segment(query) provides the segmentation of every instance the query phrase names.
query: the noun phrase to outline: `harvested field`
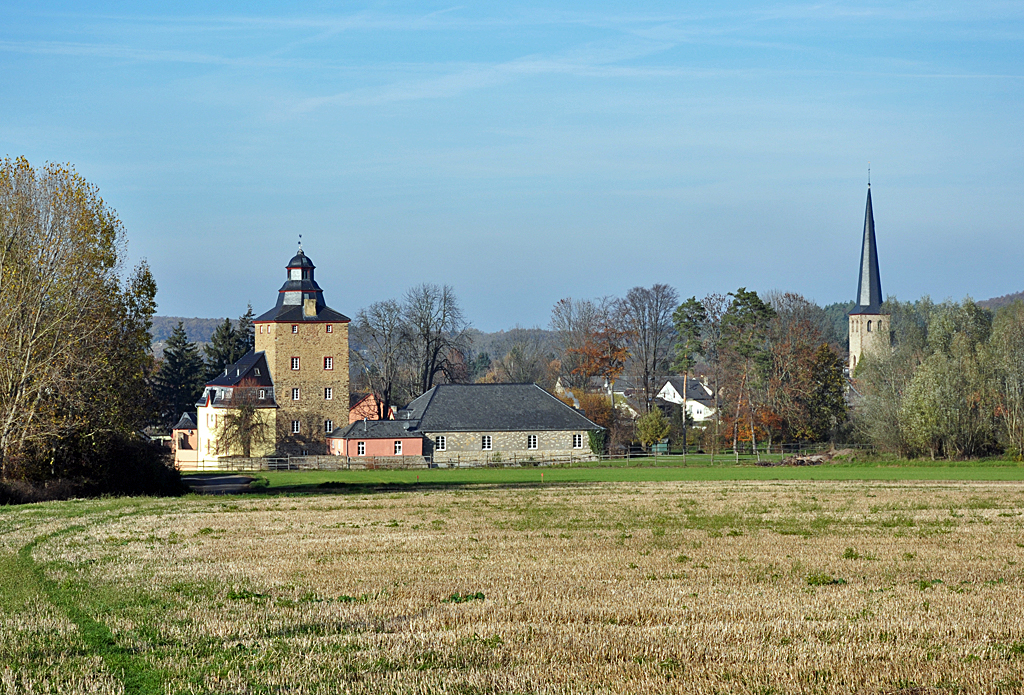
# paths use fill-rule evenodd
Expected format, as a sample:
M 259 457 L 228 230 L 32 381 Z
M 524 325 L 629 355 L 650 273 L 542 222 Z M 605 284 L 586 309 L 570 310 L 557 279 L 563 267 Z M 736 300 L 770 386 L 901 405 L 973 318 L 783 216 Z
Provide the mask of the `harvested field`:
M 272 497 L 100 500 L 0 508 L 0 693 L 378 693 L 383 692 L 516 693 L 1021 693 L 1024 663 L 1024 484 L 1009 482 L 658 482 L 537 486 L 485 486 L 398 493 Z

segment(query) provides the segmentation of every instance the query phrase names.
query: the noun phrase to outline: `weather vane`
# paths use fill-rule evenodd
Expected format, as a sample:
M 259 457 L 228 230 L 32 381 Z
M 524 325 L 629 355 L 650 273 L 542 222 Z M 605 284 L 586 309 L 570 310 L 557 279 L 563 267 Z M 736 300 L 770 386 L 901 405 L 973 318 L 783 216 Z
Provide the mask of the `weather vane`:
M 301 232 L 298 236 L 298 246 L 300 253 L 302 250 L 302 236 Z
M 871 184 L 870 181 L 870 162 L 868 162 L 868 186 L 869 188 Z

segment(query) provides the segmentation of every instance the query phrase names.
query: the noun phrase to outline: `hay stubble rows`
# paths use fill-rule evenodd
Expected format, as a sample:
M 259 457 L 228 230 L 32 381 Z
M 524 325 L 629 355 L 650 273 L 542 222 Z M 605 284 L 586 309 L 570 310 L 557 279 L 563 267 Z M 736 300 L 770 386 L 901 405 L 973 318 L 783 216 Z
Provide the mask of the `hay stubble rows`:
M 8 580 L 3 586 L 5 610 L 0 622 L 0 687 L 6 692 L 123 692 L 123 688 L 161 692 L 807 692 L 1019 692 L 1024 668 L 1024 515 L 1024 485 L 1016 483 L 718 482 L 491 487 L 400 493 L 287 497 L 77 502 L 4 509 L 0 515 L 0 550 L 8 567 L 34 539 L 30 560 L 46 572 L 39 590 Z M 119 651 L 99 653 L 65 612 L 72 602 L 109 631 Z M 146 676 L 133 681 L 111 660 L 120 654 Z

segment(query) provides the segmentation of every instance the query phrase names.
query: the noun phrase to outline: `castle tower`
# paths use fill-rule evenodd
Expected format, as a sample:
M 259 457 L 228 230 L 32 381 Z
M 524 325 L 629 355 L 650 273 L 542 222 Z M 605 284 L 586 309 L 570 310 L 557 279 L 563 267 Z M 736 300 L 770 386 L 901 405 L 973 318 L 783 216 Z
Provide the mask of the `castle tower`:
M 852 373 L 865 353 L 876 352 L 890 347 L 890 315 L 881 313 L 882 297 L 873 216 L 870 182 L 868 188 L 857 299 L 857 304 L 849 313 L 849 341 L 850 355 L 849 368 Z
M 317 455 L 327 453 L 326 435 L 334 429 L 348 424 L 349 398 L 349 364 L 348 317 L 326 306 L 321 289 L 314 279 L 315 266 L 301 249 L 286 265 L 287 279 L 279 291 L 276 307 L 254 319 L 255 350 L 265 353 L 272 379 L 278 408 L 276 415 L 277 450 L 279 454 L 300 455 Z

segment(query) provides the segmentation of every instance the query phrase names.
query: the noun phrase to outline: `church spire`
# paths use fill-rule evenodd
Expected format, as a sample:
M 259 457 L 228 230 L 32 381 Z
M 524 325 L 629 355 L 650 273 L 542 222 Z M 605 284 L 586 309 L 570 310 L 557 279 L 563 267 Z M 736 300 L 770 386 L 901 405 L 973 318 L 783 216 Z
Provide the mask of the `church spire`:
M 870 183 L 868 185 L 859 280 L 856 299 L 857 305 L 849 314 L 881 314 L 882 296 L 874 227 Z

